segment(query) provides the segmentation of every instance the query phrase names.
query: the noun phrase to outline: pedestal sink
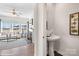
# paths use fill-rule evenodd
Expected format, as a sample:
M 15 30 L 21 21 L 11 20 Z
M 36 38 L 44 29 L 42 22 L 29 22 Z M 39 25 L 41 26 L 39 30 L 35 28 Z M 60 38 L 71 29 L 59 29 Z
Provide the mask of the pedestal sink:
M 48 55 L 50 56 L 54 56 L 54 46 L 53 48 L 54 44 L 54 41 L 58 40 L 59 38 L 60 40 L 60 37 L 56 35 L 52 34 L 51 36 L 47 36 L 47 41 L 48 47 L 47 45 L 48 49 Z
M 54 41 L 59 39 L 60 37 L 56 35 L 52 34 L 52 35 L 47 37 L 47 40 L 50 41 Z

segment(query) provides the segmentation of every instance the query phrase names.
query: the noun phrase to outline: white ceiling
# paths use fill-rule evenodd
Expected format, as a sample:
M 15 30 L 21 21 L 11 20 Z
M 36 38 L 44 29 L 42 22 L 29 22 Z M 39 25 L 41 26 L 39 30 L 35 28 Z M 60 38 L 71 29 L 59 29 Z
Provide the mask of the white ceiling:
M 0 15 L 6 15 L 14 8 L 15 8 L 17 12 L 21 13 L 21 15 L 27 17 L 28 18 L 32 18 L 33 17 L 34 5 L 36 4 L 32 3 L 0 3 Z

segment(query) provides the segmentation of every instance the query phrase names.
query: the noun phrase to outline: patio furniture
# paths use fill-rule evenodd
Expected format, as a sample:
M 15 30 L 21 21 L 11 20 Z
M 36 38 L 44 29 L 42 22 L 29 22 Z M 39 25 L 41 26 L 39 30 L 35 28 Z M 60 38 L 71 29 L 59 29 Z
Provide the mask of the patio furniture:
M 7 35 L 5 34 L 0 33 L 0 40 L 4 40 L 7 39 Z

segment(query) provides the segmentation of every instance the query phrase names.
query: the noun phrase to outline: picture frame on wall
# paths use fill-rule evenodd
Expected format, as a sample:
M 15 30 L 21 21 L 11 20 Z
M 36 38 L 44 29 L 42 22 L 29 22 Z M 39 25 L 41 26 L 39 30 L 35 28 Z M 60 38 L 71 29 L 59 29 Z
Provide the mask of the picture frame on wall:
M 70 14 L 70 35 L 77 35 L 78 37 L 79 33 L 79 12 L 74 13 Z

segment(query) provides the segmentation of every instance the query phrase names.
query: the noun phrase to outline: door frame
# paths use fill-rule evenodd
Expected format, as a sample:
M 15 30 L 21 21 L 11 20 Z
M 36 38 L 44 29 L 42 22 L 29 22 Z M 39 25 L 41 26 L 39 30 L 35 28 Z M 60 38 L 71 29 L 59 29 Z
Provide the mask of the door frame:
M 46 56 L 47 54 L 47 46 L 46 33 L 46 19 L 47 19 L 46 15 L 47 17 L 46 13 L 47 9 L 46 8 L 46 4 L 44 3 L 40 3 L 35 5 L 34 14 L 34 27 L 35 27 L 33 36 L 35 37 L 33 37 L 34 43 L 34 55 L 37 56 Z

